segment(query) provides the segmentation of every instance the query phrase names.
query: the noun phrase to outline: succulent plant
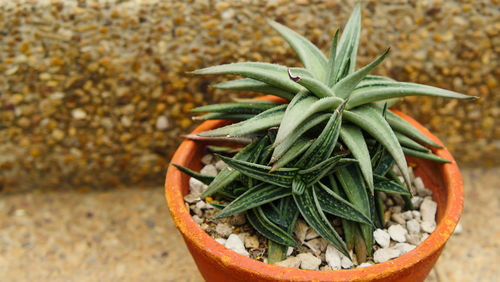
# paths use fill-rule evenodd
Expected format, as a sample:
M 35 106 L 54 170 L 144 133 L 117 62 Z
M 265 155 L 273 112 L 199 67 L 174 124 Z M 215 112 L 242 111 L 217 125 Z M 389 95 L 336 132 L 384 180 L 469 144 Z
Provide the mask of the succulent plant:
M 405 154 L 440 162 L 448 162 L 433 154 L 428 147 L 441 147 L 388 109 L 401 96 L 420 95 L 470 100 L 474 97 L 435 87 L 406 82 L 399 82 L 386 77 L 370 75 L 371 71 L 384 60 L 389 49 L 368 65 L 355 70 L 361 23 L 361 6 L 357 4 L 340 38 L 338 29 L 334 36 L 328 60 L 310 41 L 288 28 L 274 21 L 269 21 L 270 25 L 285 38 L 301 60 L 303 68 L 291 67 L 259 62 L 248 62 L 220 65 L 194 71 L 193 74 L 231 74 L 247 77 L 216 84 L 214 88 L 253 91 L 281 97 L 282 103 L 269 101 L 241 100 L 232 103 L 209 105 L 196 108 L 192 112 L 205 114 L 194 118 L 199 120 L 220 119 L 236 120 L 233 124 L 200 133 L 195 138 L 234 140 L 248 144 L 232 157 L 219 155 L 228 166 L 216 176 L 203 175 L 182 167 L 178 168 L 208 185 L 201 197 L 207 197 L 216 194 L 229 200 L 229 205 L 215 205 L 221 209 L 216 218 L 226 217 L 246 211 L 247 219 L 259 233 L 269 239 L 269 262 L 275 262 L 284 258 L 287 246 L 300 247 L 292 235 L 296 220 L 299 215 L 322 237 L 346 256 L 353 247 L 360 262 L 372 253 L 374 227 L 382 227 L 384 207 L 378 192 L 401 194 L 411 209 L 410 179 Z M 331 216 L 342 218 L 343 238 L 331 224 Z M 405 184 L 390 170 L 394 163 L 399 168 Z

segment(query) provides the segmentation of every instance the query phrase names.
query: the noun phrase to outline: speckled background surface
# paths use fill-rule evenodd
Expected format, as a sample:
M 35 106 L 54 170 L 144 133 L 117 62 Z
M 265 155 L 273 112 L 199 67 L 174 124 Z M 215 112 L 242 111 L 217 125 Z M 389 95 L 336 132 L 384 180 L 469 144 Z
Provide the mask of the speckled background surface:
M 222 79 L 213 77 L 192 77 L 185 72 L 210 65 L 247 60 L 269 61 L 293 66 L 298 64 L 289 47 L 265 22 L 265 18 L 272 18 L 293 28 L 313 41 L 324 51 L 328 50 L 332 33 L 345 23 L 355 1 L 285 1 L 221 1 L 217 0 L 165 1 L 18 1 L 0 1 L 0 190 L 9 192 L 16 191 L 75 188 L 80 191 L 129 185 L 148 186 L 161 184 L 169 158 L 181 138 L 181 134 L 190 130 L 193 125 L 188 112 L 192 107 L 214 101 L 227 100 L 237 94 L 212 90 L 208 85 Z M 430 84 L 482 97 L 474 102 L 422 98 L 408 99 L 398 107 L 426 125 L 444 141 L 461 164 L 499 165 L 500 141 L 500 127 L 495 122 L 500 116 L 499 76 L 500 16 L 498 0 L 434 1 L 372 1 L 364 3 L 359 66 L 364 65 L 390 45 L 392 49 L 390 56 L 376 72 L 396 79 Z

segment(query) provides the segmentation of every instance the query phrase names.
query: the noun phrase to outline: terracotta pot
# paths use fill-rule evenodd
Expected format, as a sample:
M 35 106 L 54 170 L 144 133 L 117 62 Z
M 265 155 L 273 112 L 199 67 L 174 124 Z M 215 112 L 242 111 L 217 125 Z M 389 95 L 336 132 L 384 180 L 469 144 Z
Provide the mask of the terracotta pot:
M 434 232 L 423 242 L 413 250 L 395 259 L 368 267 L 348 270 L 326 271 L 315 271 L 287 268 L 264 263 L 238 254 L 218 243 L 202 230 L 193 220 L 182 198 L 188 193 L 188 177 L 173 166 L 169 166 L 166 178 L 165 190 L 166 200 L 174 222 L 181 233 L 203 277 L 208 281 L 353 281 L 423 281 L 436 262 L 445 244 L 452 234 L 462 212 L 463 200 L 463 187 L 462 180 L 458 167 L 447 149 L 439 149 L 434 151 L 438 156 L 452 161 L 452 163 L 443 165 L 415 158 L 408 158 L 408 163 L 416 166 L 414 172 L 423 179 L 425 185 L 433 191 L 434 200 L 438 203 L 437 218 L 438 225 Z M 171 162 L 196 170 L 201 168 L 200 160 L 203 153 L 205 144 L 186 140 L 180 145 Z M 442 146 L 441 141 L 413 119 L 395 110 L 395 112 L 408 121 L 423 133 Z M 193 133 L 219 127 L 228 122 L 222 121 L 207 121 L 200 125 Z

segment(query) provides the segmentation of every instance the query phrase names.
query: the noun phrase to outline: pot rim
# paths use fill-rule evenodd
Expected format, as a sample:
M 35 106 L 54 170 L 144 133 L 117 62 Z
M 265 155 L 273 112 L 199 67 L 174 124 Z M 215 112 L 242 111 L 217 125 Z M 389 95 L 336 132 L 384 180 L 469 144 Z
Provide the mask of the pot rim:
M 306 277 L 310 279 L 326 280 L 337 279 L 343 280 L 360 279 L 367 280 L 384 277 L 395 271 L 410 268 L 431 254 L 439 251 L 451 236 L 460 218 L 462 212 L 464 195 L 462 179 L 456 162 L 440 140 L 412 118 L 396 110 L 392 111 L 406 120 L 428 137 L 444 148 L 433 150 L 437 156 L 453 161 L 440 166 L 447 193 L 446 208 L 442 218 L 434 231 L 422 242 L 411 251 L 397 258 L 384 262 L 361 268 L 322 271 L 316 270 L 306 270 L 284 267 L 270 264 L 246 257 L 228 249 L 214 240 L 211 236 L 206 233 L 195 223 L 185 205 L 182 193 L 181 180 L 183 176 L 182 172 L 173 166 L 169 166 L 166 177 L 165 190 L 166 200 L 175 225 L 185 238 L 190 238 L 195 248 L 205 250 L 207 256 L 214 257 L 223 265 L 241 269 L 245 271 L 255 273 L 270 278 L 278 278 L 290 280 L 302 279 Z M 188 165 L 193 157 L 193 148 L 204 144 L 189 140 L 184 140 L 170 162 L 182 165 Z M 224 125 L 227 121 L 215 120 L 217 121 L 206 121 L 196 128 L 192 133 L 196 133 Z

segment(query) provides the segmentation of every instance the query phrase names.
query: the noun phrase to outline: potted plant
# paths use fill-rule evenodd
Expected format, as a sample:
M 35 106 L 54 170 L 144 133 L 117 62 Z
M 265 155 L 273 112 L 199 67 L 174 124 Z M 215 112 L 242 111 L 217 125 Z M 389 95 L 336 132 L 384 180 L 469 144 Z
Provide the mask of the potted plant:
M 463 199 L 461 177 L 455 162 L 439 140 L 416 122 L 403 114 L 388 109 L 399 97 L 421 95 L 460 99 L 470 99 L 474 97 L 434 87 L 398 81 L 368 74 L 388 55 L 389 49 L 371 63 L 357 70 L 355 66 L 361 23 L 361 9 L 358 3 L 339 40 L 337 31 L 334 36 L 328 59 L 308 40 L 277 22 L 269 22 L 286 40 L 297 53 L 303 64 L 304 68 L 292 68 L 266 63 L 250 62 L 221 65 L 194 71 L 193 74 L 233 74 L 247 77 L 214 85 L 218 88 L 256 91 L 271 95 L 259 100 L 246 100 L 197 108 L 193 111 L 208 113 L 197 118 L 206 121 L 189 136 L 196 140 L 185 140 L 177 151 L 168 170 L 165 189 L 167 201 L 172 216 L 205 279 L 216 281 L 232 280 L 236 281 L 251 280 L 263 281 L 286 280 L 423 280 L 431 269 L 460 217 Z M 271 264 L 284 259 L 288 247 L 301 248 L 291 233 L 299 216 L 331 246 L 344 256 L 352 259 L 351 250 L 360 263 L 373 256 L 374 230 L 384 225 L 384 205 L 381 192 L 400 194 L 408 209 L 412 209 L 410 175 L 407 162 L 415 164 L 415 171 L 431 189 L 438 204 L 436 230 L 413 250 L 395 259 L 364 268 L 335 271 L 309 271 L 282 267 Z M 268 239 L 269 264 L 248 258 L 227 249 L 204 232 L 193 220 L 183 198 L 188 192 L 188 175 L 209 185 L 200 198 L 217 197 L 222 201 L 213 205 L 222 210 L 214 218 L 220 218 L 246 211 L 247 219 L 256 231 Z M 199 174 L 201 159 L 206 143 L 202 140 L 244 143 L 244 147 L 232 156 L 219 156 L 228 166 L 216 176 Z M 333 215 L 342 220 L 342 237 L 331 223 Z M 393 164 L 400 170 L 402 181 L 390 170 Z

